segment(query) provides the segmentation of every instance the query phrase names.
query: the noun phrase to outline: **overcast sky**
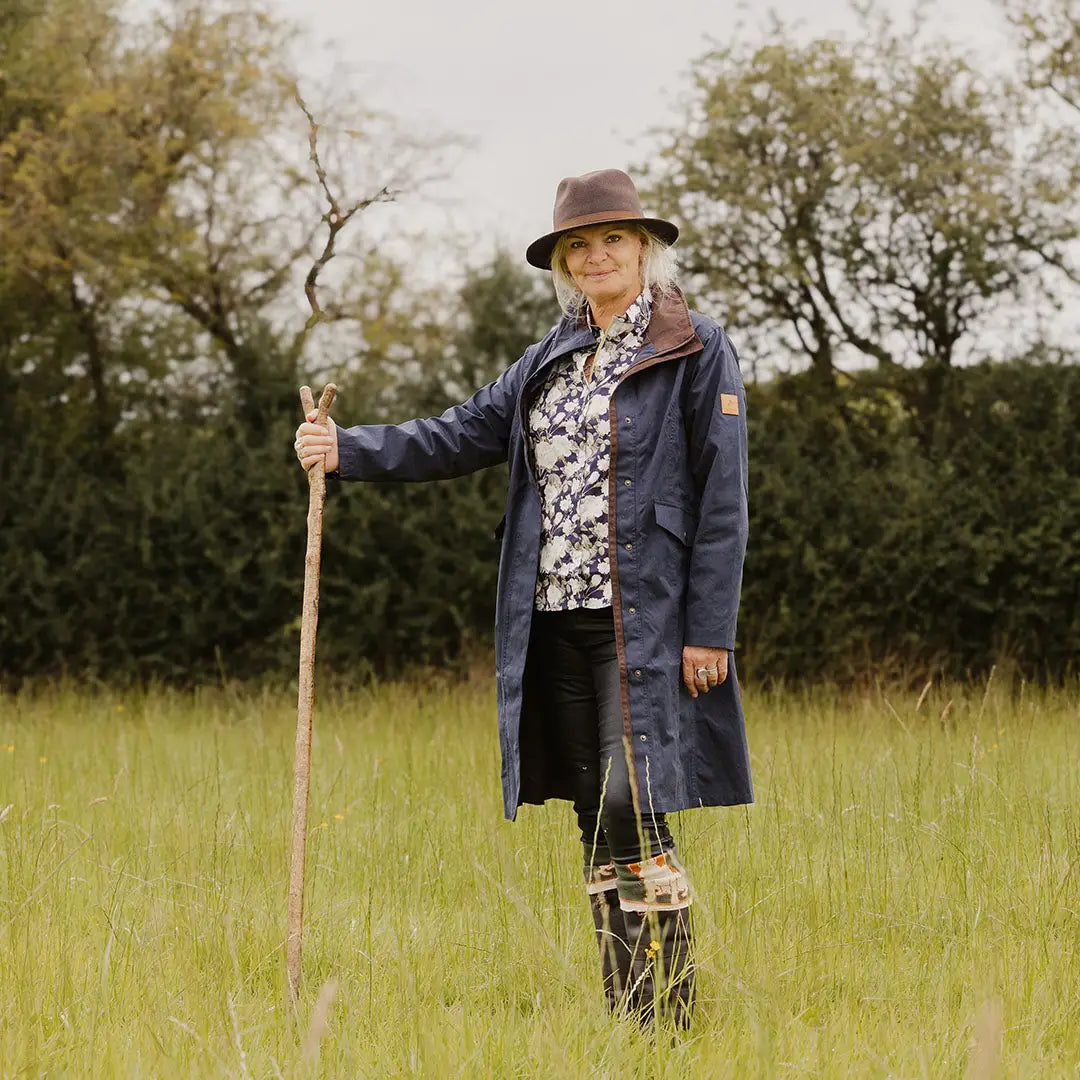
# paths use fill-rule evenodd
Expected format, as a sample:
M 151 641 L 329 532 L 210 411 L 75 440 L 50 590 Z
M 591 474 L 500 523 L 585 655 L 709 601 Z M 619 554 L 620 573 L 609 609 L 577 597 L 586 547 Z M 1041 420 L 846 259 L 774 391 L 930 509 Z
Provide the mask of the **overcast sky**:
M 464 0 L 274 0 L 283 14 L 304 29 L 296 49 L 301 65 L 321 78 L 330 70 L 357 95 L 357 101 L 392 111 L 405 127 L 424 134 L 450 133 L 467 137 L 472 145 L 456 157 L 451 177 L 430 192 L 437 200 L 380 211 L 365 229 L 421 223 L 431 232 L 497 241 L 519 251 L 549 228 L 554 191 L 560 178 L 604 167 L 629 167 L 647 154 L 649 128 L 671 122 L 693 59 L 733 34 L 761 38 L 764 8 L 723 0 Z M 991 59 L 1002 52 L 1005 43 L 994 0 L 945 0 L 929 6 L 931 25 Z M 787 23 L 799 23 L 802 34 L 853 33 L 856 23 L 845 0 L 776 0 L 770 6 Z M 913 6 L 910 0 L 881 0 L 906 26 Z

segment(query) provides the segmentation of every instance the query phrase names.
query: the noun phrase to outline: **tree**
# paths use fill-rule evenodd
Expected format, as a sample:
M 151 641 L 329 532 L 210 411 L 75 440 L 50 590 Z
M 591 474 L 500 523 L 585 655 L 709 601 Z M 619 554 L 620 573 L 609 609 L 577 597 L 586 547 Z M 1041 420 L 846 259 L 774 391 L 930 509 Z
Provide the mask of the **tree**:
M 1019 37 L 1024 57 L 1024 79 L 1033 90 L 1047 90 L 1073 110 L 1080 111 L 1080 5 L 1074 0 L 1003 0 L 1008 20 Z
M 211 365 L 217 390 L 223 374 L 251 429 L 258 429 L 264 410 L 293 396 L 304 347 L 301 281 L 320 244 L 326 174 L 318 179 L 307 163 L 309 123 L 296 105 L 296 77 L 286 56 L 291 29 L 255 3 L 176 0 L 146 22 L 122 23 L 119 0 L 51 0 L 46 4 L 17 6 L 0 25 L 0 53 L 5 59 L 0 128 L 0 289 L 33 318 L 9 318 L 5 339 L 10 346 L 22 332 L 60 335 L 79 362 L 67 365 L 66 395 L 86 390 L 93 407 L 97 443 L 106 443 L 125 402 L 112 400 L 118 379 L 180 377 L 189 354 L 167 357 L 140 373 L 118 366 L 125 337 L 168 324 L 182 340 L 192 328 L 199 336 L 198 355 L 216 354 L 224 363 Z M 410 190 L 433 172 L 436 144 L 398 136 L 383 118 L 354 108 L 351 124 L 331 105 L 319 130 L 319 149 L 341 188 L 364 187 L 368 202 Z M 284 315 L 296 317 L 298 332 L 290 339 L 275 332 Z M 43 365 L 43 350 L 34 346 L 30 364 Z
M 1002 0 L 1006 16 L 1017 38 L 1021 52 L 1021 73 L 1025 84 L 1037 102 L 1045 106 L 1038 115 L 1033 156 L 1044 162 L 1056 162 L 1073 192 L 1080 191 L 1080 170 L 1076 159 L 1077 123 L 1080 118 L 1080 7 L 1075 0 Z M 1080 267 L 1074 254 L 1043 251 L 1041 255 L 1049 265 L 1074 285 L 1080 284 Z
M 857 45 L 824 38 L 798 45 L 778 26 L 771 44 L 756 47 L 737 45 L 711 52 L 697 63 L 687 117 L 665 134 L 661 155 L 650 171 L 653 200 L 684 220 L 683 262 L 693 289 L 724 313 L 750 347 L 745 351 L 771 362 L 784 356 L 807 360 L 826 386 L 843 359 L 892 367 L 918 362 L 925 366 L 924 391 L 928 407 L 937 394 L 941 375 L 1004 304 L 1042 291 L 1045 261 L 1063 262 L 1080 229 L 1068 168 L 1025 158 L 1016 146 L 1015 127 L 1027 116 L 1028 102 L 1011 83 L 985 81 L 967 58 L 941 42 L 927 45 L 867 19 Z
M 309 123 L 295 103 L 296 84 L 285 50 L 290 30 L 253 2 L 175 0 L 142 22 L 123 22 L 121 0 L 18 0 L 0 12 L 0 485 L 15 496 L 0 502 L 0 583 L 9 602 L 0 618 L 0 650 L 15 671 L 91 670 L 196 677 L 214 669 L 217 649 L 241 670 L 254 670 L 288 640 L 281 630 L 293 617 L 300 520 L 288 512 L 303 483 L 288 449 L 298 412 L 295 386 L 311 340 L 304 330 L 302 281 L 321 244 L 323 187 L 308 165 Z M 399 192 L 429 148 L 413 139 L 395 140 L 386 120 L 365 114 L 343 124 L 340 109 L 320 107 L 319 148 L 337 187 L 349 191 Z M 363 281 L 333 290 L 344 307 Z

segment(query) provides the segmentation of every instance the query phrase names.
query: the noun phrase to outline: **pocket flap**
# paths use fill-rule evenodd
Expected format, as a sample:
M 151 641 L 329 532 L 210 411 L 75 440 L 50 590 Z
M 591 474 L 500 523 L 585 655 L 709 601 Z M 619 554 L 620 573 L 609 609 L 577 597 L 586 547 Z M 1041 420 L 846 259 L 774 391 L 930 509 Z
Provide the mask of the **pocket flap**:
M 688 546 L 693 542 L 696 529 L 696 522 L 694 516 L 684 507 L 672 504 L 656 502 L 654 506 L 657 524 Z

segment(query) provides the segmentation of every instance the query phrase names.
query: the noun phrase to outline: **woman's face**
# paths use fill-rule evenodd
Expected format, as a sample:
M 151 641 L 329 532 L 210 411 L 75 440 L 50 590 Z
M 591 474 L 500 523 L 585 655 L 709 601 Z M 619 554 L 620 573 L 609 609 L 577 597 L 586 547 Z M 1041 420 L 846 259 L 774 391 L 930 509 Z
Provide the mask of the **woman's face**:
M 624 298 L 629 306 L 642 290 L 641 263 L 644 244 L 636 229 L 623 225 L 602 224 L 576 230 L 568 235 L 564 251 L 567 270 L 594 309 L 606 307 Z

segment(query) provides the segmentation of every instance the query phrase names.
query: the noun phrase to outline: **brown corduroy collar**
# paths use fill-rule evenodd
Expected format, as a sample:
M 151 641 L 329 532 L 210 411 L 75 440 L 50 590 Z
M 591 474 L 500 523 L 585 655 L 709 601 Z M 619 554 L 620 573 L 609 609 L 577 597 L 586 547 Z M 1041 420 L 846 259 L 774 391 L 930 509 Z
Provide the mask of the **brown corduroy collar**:
M 688 306 L 680 289 L 676 287 L 657 298 L 654 295 L 652 313 L 646 334 L 646 340 L 653 344 L 658 356 L 676 350 L 681 355 L 704 347 L 693 328 Z
M 658 297 L 654 291 L 651 303 L 651 315 L 645 336 L 645 343 L 652 345 L 655 351 L 641 362 L 650 365 L 658 359 L 680 358 L 705 346 L 694 330 L 688 306 L 680 289 L 674 287 L 666 293 Z M 589 340 L 584 332 L 590 327 L 590 319 L 586 313 L 575 318 L 564 316 L 551 347 L 545 357 L 550 360 L 588 345 Z M 595 338 L 595 328 L 590 333 Z

